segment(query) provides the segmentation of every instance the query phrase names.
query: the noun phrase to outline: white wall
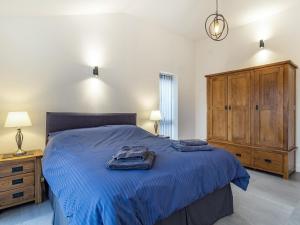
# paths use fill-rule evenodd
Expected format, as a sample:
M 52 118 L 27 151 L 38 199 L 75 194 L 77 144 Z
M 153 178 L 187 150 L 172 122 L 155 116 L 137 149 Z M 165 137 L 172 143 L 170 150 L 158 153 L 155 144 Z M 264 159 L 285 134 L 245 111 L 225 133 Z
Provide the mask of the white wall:
M 24 149 L 44 147 L 45 123 L 45 111 L 90 112 L 104 113 L 115 112 L 138 112 L 139 125 L 149 130 L 153 129 L 152 124 L 147 120 L 151 110 L 158 108 L 159 100 L 159 71 L 167 71 L 177 75 L 179 86 L 179 137 L 194 137 L 194 124 L 195 112 L 194 105 L 195 43 L 177 35 L 168 32 L 154 25 L 139 20 L 124 14 L 109 14 L 94 16 L 20 17 L 1 17 L 0 24 L 0 146 L 0 152 L 15 151 L 14 135 L 16 130 L 2 127 L 8 111 L 28 111 L 32 119 L 33 127 L 22 129 L 25 136 Z M 100 66 L 100 80 L 91 79 L 91 64 Z
M 300 66 L 300 31 L 298 23 L 300 20 L 300 15 L 298 11 L 298 7 L 294 8 L 268 18 L 264 18 L 248 25 L 231 30 L 227 39 L 221 42 L 216 42 L 206 39 L 202 40 L 197 43 L 196 63 L 196 95 L 195 99 L 196 103 L 196 137 L 206 137 L 206 81 L 203 75 L 219 72 L 269 63 L 290 59 Z M 300 71 L 298 71 L 297 84 L 297 132 L 300 128 L 300 81 L 299 77 Z M 260 51 L 258 42 L 262 37 L 265 41 L 266 48 Z M 300 153 L 297 156 L 297 170 L 300 171 Z M 298 147 L 300 144 L 300 132 L 296 133 Z

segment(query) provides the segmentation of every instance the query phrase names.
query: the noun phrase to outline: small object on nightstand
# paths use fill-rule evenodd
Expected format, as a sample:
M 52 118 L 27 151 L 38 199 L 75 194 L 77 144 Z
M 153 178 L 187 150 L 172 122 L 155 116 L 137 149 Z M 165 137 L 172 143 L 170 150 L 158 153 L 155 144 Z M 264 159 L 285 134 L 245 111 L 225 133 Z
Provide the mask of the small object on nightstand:
M 34 201 L 36 203 L 42 202 L 42 194 L 41 181 L 42 177 L 41 164 L 41 159 L 43 155 L 42 150 L 34 150 L 32 151 L 27 151 L 28 154 L 21 156 L 16 156 L 13 154 L 0 154 L 0 210 L 25 203 Z
M 22 146 L 23 140 L 24 138 L 22 133 L 21 130 L 22 127 L 32 126 L 32 124 L 29 116 L 27 112 L 9 112 L 5 123 L 4 127 L 13 128 L 17 128 L 17 133 L 15 137 L 16 142 L 18 147 L 18 149 L 15 154 L 15 156 L 21 156 L 26 155 L 26 151 L 22 150 Z
M 161 114 L 159 110 L 154 110 L 156 111 L 152 111 L 150 116 L 150 120 L 155 122 L 154 125 L 155 134 L 158 135 L 159 135 L 158 132 L 158 123 L 161 119 Z
M 157 137 L 168 139 L 170 139 L 170 136 L 161 135 L 157 135 Z

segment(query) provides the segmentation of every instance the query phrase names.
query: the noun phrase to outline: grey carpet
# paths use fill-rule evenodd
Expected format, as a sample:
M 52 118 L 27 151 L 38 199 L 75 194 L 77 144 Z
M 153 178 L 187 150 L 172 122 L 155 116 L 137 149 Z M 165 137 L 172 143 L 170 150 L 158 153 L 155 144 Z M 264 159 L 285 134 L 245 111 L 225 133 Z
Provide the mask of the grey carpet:
M 288 222 L 288 225 L 299 225 L 300 223 L 300 204 L 298 204 L 297 209 L 296 207 L 292 214 Z
M 249 188 L 246 193 L 232 185 L 233 189 L 235 213 L 231 216 L 222 219 L 214 225 L 300 225 L 300 173 L 294 174 L 288 182 L 279 177 L 250 170 L 251 180 Z M 51 225 L 53 214 L 49 200 L 39 205 L 29 204 L 2 211 L 0 214 L 0 225 Z

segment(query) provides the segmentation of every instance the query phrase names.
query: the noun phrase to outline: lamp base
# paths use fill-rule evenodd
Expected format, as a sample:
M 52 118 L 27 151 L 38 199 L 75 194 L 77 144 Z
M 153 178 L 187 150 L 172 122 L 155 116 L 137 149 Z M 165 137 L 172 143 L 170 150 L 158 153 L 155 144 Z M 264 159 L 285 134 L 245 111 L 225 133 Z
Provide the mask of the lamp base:
M 159 135 L 158 130 L 158 121 L 155 121 L 154 126 L 155 135 L 159 136 L 157 135 Z
M 16 156 L 23 156 L 27 154 L 27 152 L 21 149 L 19 149 L 13 154 Z
M 10 153 L 4 154 L 2 155 L 2 159 L 8 159 L 17 157 L 26 156 L 30 156 L 35 154 L 31 151 L 27 152 L 26 150 L 26 153 L 23 155 L 17 155 L 14 153 Z

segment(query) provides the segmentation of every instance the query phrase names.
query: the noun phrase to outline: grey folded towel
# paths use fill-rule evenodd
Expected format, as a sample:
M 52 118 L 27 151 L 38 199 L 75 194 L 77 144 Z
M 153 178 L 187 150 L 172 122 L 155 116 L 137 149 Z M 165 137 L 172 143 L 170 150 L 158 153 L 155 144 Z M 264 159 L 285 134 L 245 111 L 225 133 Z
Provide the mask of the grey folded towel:
M 179 143 L 183 145 L 190 146 L 200 146 L 207 145 L 209 144 L 205 141 L 197 139 L 191 139 L 187 140 L 180 140 Z
M 171 146 L 176 150 L 182 152 L 187 152 L 204 151 L 212 151 L 213 149 L 213 147 L 209 145 L 195 146 L 189 146 L 181 144 L 180 143 L 180 142 L 175 141 L 173 142 L 172 142 Z
M 121 150 L 116 154 L 113 157 L 114 159 L 119 160 L 145 160 L 148 155 L 148 148 L 144 146 L 123 146 Z
M 117 160 L 113 158 L 107 162 L 107 168 L 113 170 L 147 170 L 151 169 L 155 160 L 155 156 L 156 158 L 155 152 L 149 151 L 148 150 L 145 160 Z

